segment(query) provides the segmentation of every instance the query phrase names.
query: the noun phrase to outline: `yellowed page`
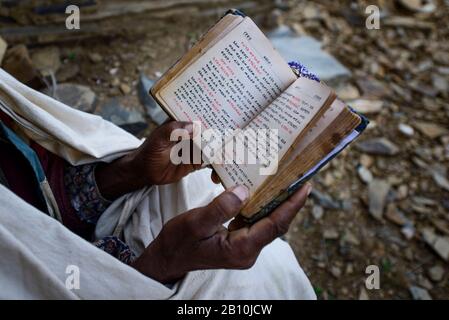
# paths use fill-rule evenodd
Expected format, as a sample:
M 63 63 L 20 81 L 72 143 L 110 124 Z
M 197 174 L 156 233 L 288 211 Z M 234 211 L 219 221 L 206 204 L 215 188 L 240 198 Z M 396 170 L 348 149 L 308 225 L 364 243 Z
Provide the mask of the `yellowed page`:
M 186 121 L 200 121 L 203 129 L 213 128 L 223 133 L 227 129 L 243 128 L 288 87 L 295 81 L 296 77 L 288 65 L 275 50 L 269 41 L 251 19 L 247 17 L 243 21 L 201 56 L 161 90 L 159 95 L 170 108 L 177 120 Z
M 227 143 L 225 147 L 226 159 L 234 159 L 234 163 L 213 165 L 224 185 L 228 188 L 238 184 L 242 184 L 248 187 L 252 196 L 267 177 L 266 173 L 271 169 L 277 170 L 277 164 L 289 150 L 296 139 L 318 113 L 332 93 L 331 89 L 320 83 L 304 78 L 299 78 L 252 121 L 248 125 L 244 130 Z M 258 134 L 264 130 L 273 130 L 277 131 L 277 136 L 270 135 L 269 152 L 264 152 L 258 143 L 263 137 Z M 238 152 L 244 149 L 247 153 Z

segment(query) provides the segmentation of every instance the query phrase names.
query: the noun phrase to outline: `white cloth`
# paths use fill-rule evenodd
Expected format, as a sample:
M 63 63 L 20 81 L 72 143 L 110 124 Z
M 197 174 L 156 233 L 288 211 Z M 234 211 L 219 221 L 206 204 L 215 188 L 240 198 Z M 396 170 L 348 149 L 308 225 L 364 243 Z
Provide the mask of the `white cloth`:
M 263 249 L 255 265 L 247 270 L 210 270 L 190 272 L 185 278 L 169 288 L 141 274 L 72 233 L 58 222 L 23 201 L 4 187 L 0 187 L 0 298 L 103 299 L 107 298 L 144 299 L 316 299 L 309 281 L 299 265 L 289 245 L 279 238 Z M 0 69 L 0 108 L 16 120 L 28 137 L 74 164 L 79 164 L 102 160 L 109 161 L 137 147 L 140 141 L 122 130 L 96 116 L 75 110 L 24 86 Z M 141 190 L 124 196 L 114 202 L 99 220 L 96 231 L 97 237 L 119 233 L 138 255 L 157 235 L 166 222 L 181 212 L 206 204 L 223 190 L 210 181 L 208 168 L 188 176 L 178 183 Z M 74 273 L 65 274 L 68 266 L 78 267 L 80 277 L 79 289 L 68 289 L 66 282 Z

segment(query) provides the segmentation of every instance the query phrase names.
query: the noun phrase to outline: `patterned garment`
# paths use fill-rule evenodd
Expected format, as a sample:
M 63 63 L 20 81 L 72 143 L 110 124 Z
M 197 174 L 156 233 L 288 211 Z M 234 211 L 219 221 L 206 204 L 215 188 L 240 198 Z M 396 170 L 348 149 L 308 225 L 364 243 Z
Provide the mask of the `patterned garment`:
M 66 165 L 64 176 L 64 183 L 72 205 L 79 219 L 90 224 L 95 225 L 102 214 L 112 202 L 103 197 L 100 192 L 96 183 L 95 176 L 95 172 L 96 164 L 88 164 L 86 165 L 76 166 Z M 93 243 L 94 245 L 115 257 L 121 261 L 127 264 L 131 263 L 135 258 L 135 256 L 128 246 L 121 240 L 117 237 L 113 236 L 108 236 Z

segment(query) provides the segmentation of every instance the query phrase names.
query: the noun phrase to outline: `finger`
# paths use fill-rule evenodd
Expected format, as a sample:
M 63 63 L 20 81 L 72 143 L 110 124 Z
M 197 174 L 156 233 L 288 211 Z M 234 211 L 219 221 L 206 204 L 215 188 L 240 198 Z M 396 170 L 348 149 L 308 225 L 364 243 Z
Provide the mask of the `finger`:
M 245 227 L 249 227 L 251 225 L 247 223 L 246 223 L 242 215 L 237 215 L 230 223 L 228 227 L 228 230 L 232 232 Z
M 211 173 L 211 180 L 216 184 L 220 184 L 221 182 L 220 178 L 217 173 L 213 170 Z
M 223 224 L 237 215 L 240 211 L 249 196 L 248 189 L 244 186 L 237 186 L 230 190 L 224 192 L 216 198 L 208 205 L 200 209 L 199 214 L 198 221 L 201 221 L 201 225 L 198 226 L 203 237 L 209 237 L 216 233 L 218 229 L 222 227 Z
M 304 205 L 312 189 L 311 184 L 306 183 L 303 187 L 291 196 L 270 215 L 262 219 L 250 227 L 247 236 L 247 241 L 253 242 L 255 246 L 261 249 L 278 237 L 286 233 L 291 223 L 298 212 Z
M 193 123 L 190 122 L 172 121 L 161 126 L 155 130 L 155 134 L 158 141 L 164 144 L 169 145 L 173 145 L 177 143 L 181 140 L 185 140 L 193 138 Z M 180 131 L 174 131 L 178 129 Z

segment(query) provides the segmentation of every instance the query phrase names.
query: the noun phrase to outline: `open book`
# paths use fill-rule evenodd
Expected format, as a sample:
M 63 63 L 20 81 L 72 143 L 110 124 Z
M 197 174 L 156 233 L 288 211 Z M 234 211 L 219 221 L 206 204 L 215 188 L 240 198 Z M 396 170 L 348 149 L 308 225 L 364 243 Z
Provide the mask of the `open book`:
M 247 186 L 250 192 L 250 198 L 241 213 L 249 221 L 254 221 L 269 213 L 361 133 L 366 126 L 368 120 L 354 112 L 344 103 L 337 98 L 333 90 L 322 83 L 299 76 L 282 58 L 262 32 L 250 18 L 237 11 L 230 11 L 215 25 L 173 66 L 164 74 L 151 90 L 151 94 L 172 118 L 179 121 L 198 121 L 203 130 L 213 129 L 223 134 L 222 143 L 201 139 L 197 146 L 203 151 L 207 150 L 208 159 L 227 189 L 239 184 Z

